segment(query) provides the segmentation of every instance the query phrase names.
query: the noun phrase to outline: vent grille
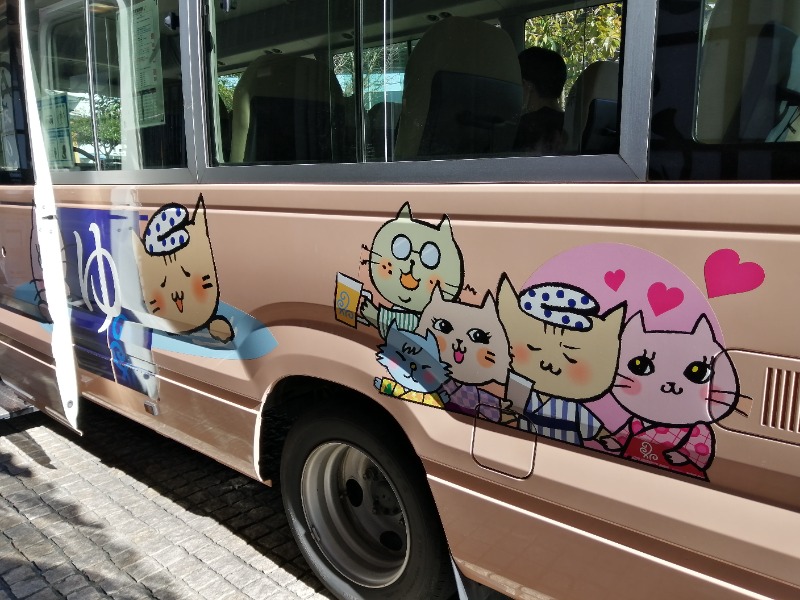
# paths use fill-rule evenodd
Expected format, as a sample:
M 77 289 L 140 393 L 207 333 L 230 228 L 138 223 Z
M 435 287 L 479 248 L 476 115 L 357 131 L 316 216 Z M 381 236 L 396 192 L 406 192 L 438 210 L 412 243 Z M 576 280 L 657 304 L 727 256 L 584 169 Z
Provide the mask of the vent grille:
M 764 426 L 789 432 L 800 433 L 800 373 L 793 371 L 774 368 L 767 368 L 766 375 L 764 399 L 762 409 L 761 424 Z

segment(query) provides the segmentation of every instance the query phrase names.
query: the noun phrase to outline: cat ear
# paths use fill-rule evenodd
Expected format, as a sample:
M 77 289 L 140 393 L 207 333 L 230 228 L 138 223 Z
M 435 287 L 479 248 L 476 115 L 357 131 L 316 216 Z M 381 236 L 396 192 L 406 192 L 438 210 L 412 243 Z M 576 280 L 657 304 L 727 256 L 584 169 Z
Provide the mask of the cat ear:
M 133 246 L 136 259 L 137 263 L 143 262 L 143 258 L 146 254 L 143 240 L 134 232 L 136 231 L 130 230 L 131 238 L 131 242 Z
M 600 318 L 607 326 L 620 332 L 621 334 L 622 326 L 624 322 L 625 313 L 627 308 L 627 302 L 622 302 L 608 311 L 603 315 Z
M 503 273 L 498 284 L 497 301 L 498 315 L 507 314 L 510 312 L 519 310 L 518 305 L 517 294 L 512 285 L 506 273 Z
M 637 311 L 629 320 L 626 324 L 625 329 L 632 331 L 635 327 L 637 332 L 646 333 L 644 322 L 643 311 Z
M 481 309 L 483 309 L 486 305 L 488 300 L 489 301 L 490 301 L 492 307 L 496 307 L 496 304 L 493 296 L 490 290 L 487 290 L 486 294 L 485 294 L 479 307 Z
M 204 195 L 200 194 L 192 216 L 191 223 L 196 225 L 200 225 L 207 234 L 206 211 L 203 196 Z
M 407 202 L 403 204 L 403 205 L 397 214 L 397 219 L 406 219 L 411 220 L 413 219 L 411 211 L 410 204 Z
M 709 319 L 704 312 L 698 319 L 691 332 L 692 335 L 698 335 L 716 343 L 715 335 Z
M 455 239 L 453 235 L 452 228 L 448 215 L 444 215 L 436 228 L 447 233 L 448 233 L 451 238 Z
M 431 329 L 426 330 L 425 340 L 426 344 L 432 349 L 435 349 L 435 357 L 437 360 L 439 359 L 438 344 L 435 336 Z

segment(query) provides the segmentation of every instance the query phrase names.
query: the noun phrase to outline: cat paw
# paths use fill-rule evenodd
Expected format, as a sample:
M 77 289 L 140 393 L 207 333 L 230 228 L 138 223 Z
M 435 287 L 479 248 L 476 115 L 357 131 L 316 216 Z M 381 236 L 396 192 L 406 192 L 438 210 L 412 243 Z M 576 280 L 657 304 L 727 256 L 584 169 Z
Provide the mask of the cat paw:
M 223 343 L 226 343 L 232 340 L 234 336 L 234 332 L 230 323 L 225 317 L 220 316 L 216 316 L 208 323 L 208 329 L 211 336 L 215 339 Z
M 667 461 L 671 464 L 676 466 L 683 465 L 689 462 L 688 458 L 679 452 L 675 451 L 671 451 L 664 454 Z
M 621 448 L 621 444 L 612 436 L 605 436 L 597 440 L 605 449 L 611 452 L 618 452 Z
M 378 308 L 370 301 L 366 298 L 363 298 L 362 303 L 360 309 L 361 315 L 374 327 L 376 326 L 378 319 Z

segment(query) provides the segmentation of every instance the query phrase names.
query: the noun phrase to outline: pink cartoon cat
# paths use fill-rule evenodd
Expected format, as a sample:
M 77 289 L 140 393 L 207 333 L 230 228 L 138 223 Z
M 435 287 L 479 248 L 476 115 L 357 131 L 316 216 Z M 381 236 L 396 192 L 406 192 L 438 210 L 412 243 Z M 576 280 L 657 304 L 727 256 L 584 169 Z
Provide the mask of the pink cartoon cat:
M 616 401 L 631 415 L 623 426 L 613 434 L 600 440 L 607 449 L 629 459 L 706 480 L 706 471 L 713 460 L 715 439 L 711 424 L 721 420 L 733 411 L 739 397 L 738 377 L 730 358 L 716 339 L 707 315 L 701 315 L 690 332 L 648 331 L 645 327 L 642 312 L 636 312 L 623 329 L 618 372 L 612 394 Z

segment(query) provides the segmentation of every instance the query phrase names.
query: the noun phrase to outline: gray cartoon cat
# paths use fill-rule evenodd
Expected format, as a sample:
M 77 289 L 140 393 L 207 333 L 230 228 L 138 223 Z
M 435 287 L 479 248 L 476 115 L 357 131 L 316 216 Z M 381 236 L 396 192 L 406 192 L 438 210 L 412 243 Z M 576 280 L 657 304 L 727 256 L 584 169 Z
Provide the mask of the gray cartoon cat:
M 441 362 L 436 339 L 429 329 L 425 335 L 398 329 L 394 322 L 389 327 L 385 344 L 380 346 L 377 356 L 378 362 L 386 368 L 391 377 L 375 378 L 374 385 L 383 394 L 406 400 L 443 408 L 449 398 L 442 388 L 443 383 L 449 378 L 450 371 L 447 365 Z

